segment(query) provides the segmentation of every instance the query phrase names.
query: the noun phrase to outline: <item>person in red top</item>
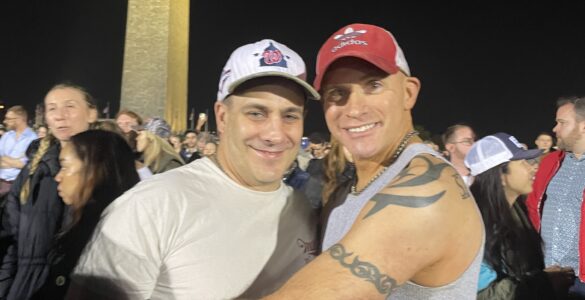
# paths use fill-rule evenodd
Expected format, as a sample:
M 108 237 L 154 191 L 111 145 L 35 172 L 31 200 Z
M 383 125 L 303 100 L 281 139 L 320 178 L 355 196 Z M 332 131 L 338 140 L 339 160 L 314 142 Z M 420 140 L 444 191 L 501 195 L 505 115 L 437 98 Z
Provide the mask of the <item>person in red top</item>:
M 529 217 L 534 226 L 541 234 L 545 248 L 545 263 L 547 267 L 556 265 L 573 267 L 578 277 L 569 293 L 581 299 L 585 299 L 585 224 L 583 200 L 585 199 L 585 148 L 585 98 L 560 98 L 557 104 L 556 120 L 557 124 L 553 129 L 558 141 L 559 150 L 551 153 L 543 158 L 539 167 L 533 186 L 533 192 L 528 195 L 526 203 L 529 211 Z

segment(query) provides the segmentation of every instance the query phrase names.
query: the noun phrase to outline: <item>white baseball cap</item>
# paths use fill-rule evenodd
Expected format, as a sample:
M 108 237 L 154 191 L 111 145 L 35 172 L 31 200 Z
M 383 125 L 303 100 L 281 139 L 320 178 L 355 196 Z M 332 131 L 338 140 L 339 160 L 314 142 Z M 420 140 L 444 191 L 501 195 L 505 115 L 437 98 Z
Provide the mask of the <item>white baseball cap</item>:
M 320 100 L 320 95 L 311 85 L 306 82 L 306 71 L 305 64 L 301 57 L 295 52 L 286 46 L 271 39 L 265 39 L 260 41 L 242 46 L 236 49 L 231 55 L 221 73 L 217 97 L 217 101 L 222 101 L 236 89 L 241 84 L 251 79 L 262 77 L 274 76 L 283 77 L 291 80 L 300 85 L 304 90 L 309 99 Z
M 542 152 L 542 150 L 538 149 L 525 150 L 515 137 L 505 133 L 498 133 L 485 137 L 475 142 L 466 156 L 464 162 L 470 170 L 473 177 L 503 163 L 514 160 L 531 159 L 537 158 Z

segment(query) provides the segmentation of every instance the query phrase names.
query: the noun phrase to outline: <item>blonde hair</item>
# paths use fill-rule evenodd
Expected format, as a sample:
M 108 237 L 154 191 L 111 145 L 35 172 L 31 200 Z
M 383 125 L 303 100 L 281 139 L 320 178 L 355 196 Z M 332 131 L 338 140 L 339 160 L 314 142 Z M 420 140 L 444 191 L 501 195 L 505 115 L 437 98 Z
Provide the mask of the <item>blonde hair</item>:
M 152 170 L 154 174 L 160 173 L 162 166 L 160 165 L 163 152 L 165 152 L 170 155 L 174 158 L 183 163 L 185 162 L 183 160 L 168 141 L 156 135 L 149 131 L 145 130 L 141 132 L 149 142 L 143 151 L 144 159 L 144 164 Z
M 29 173 L 27 178 L 23 185 L 22 184 L 21 190 L 19 195 L 21 204 L 26 204 L 30 191 L 30 184 L 31 186 L 30 180 L 33 176 L 37 168 L 39 163 L 44 155 L 47 151 L 56 141 L 56 140 L 52 134 L 48 133 L 46 137 L 44 137 L 41 141 L 38 149 L 30 163 Z
M 23 184 L 19 195 L 21 204 L 26 204 L 30 191 L 31 180 L 42 158 L 46 153 L 50 147 L 57 141 L 55 137 L 49 132 L 46 137 L 41 140 L 39 147 L 33 158 L 30 163 L 29 173 L 28 176 Z M 96 105 L 93 97 L 82 87 L 69 82 L 65 82 L 53 86 L 47 93 L 47 95 L 54 90 L 68 88 L 78 90 L 84 97 L 84 99 L 89 109 L 96 109 Z
M 345 155 L 343 145 L 337 140 L 332 137 L 330 142 L 331 146 L 331 150 L 323 159 L 324 167 L 323 178 L 324 184 L 322 192 L 322 197 L 323 205 L 325 205 L 339 184 L 337 175 L 342 173 L 344 170 L 348 161 Z

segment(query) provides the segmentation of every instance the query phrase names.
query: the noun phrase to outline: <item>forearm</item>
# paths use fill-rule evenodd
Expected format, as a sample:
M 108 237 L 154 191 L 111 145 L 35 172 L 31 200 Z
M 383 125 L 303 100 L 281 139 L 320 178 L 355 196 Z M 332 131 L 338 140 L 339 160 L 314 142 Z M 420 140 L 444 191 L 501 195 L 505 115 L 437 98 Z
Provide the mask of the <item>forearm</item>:
M 12 158 L 7 156 L 3 156 L 0 161 L 0 168 L 14 168 L 21 169 L 23 168 L 25 164 L 18 158 Z

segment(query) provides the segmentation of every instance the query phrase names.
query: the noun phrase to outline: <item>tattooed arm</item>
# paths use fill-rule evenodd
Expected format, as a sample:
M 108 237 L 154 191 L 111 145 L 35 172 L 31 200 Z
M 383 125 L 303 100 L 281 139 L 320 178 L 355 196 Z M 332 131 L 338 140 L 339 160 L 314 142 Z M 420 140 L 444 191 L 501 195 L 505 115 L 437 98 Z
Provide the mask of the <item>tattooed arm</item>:
M 460 276 L 474 259 L 482 240 L 482 222 L 473 199 L 455 170 L 443 161 L 430 156 L 423 155 L 416 158 L 384 189 L 372 198 L 362 210 L 347 235 L 294 276 L 281 290 L 272 295 L 271 299 L 384 299 L 398 286 L 409 280 L 424 286 L 440 286 L 450 283 Z

